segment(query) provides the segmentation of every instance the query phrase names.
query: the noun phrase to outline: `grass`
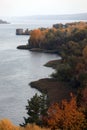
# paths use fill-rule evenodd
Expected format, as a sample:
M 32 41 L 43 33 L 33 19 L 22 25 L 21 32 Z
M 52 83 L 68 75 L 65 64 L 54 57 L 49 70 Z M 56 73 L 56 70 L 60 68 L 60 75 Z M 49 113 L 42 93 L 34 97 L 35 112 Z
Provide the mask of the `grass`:
M 61 59 L 57 59 L 59 60 L 52 60 L 46 63 L 44 66 L 49 67 L 53 67 L 51 68 L 56 69 L 59 64 L 61 61 Z
M 72 87 L 67 85 L 66 83 L 57 81 L 57 80 L 50 78 L 44 78 L 46 79 L 41 79 L 37 81 L 31 82 L 30 84 L 32 88 L 35 88 L 42 92 L 47 93 L 48 97 L 49 97 L 49 101 L 52 103 L 56 102 L 60 102 L 64 99 L 65 99 L 69 100 L 70 98 L 70 93 L 73 93 L 75 96 L 77 91 L 74 87 L 73 89 Z

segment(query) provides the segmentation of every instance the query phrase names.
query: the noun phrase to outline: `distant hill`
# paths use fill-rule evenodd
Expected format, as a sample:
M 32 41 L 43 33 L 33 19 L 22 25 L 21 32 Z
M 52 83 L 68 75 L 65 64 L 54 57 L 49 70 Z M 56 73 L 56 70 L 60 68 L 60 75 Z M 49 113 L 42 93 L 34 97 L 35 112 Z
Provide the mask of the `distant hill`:
M 87 13 L 81 13 L 79 14 L 72 14 L 58 15 L 38 15 L 28 16 L 20 17 L 22 20 L 22 18 L 29 19 L 33 19 L 44 20 L 42 19 L 47 20 L 87 20 Z
M 83 20 L 87 20 L 87 13 L 81 13 L 79 14 L 72 14 L 58 15 L 39 15 L 25 16 L 15 17 L 7 18 L 7 21 L 10 21 L 12 23 L 29 23 L 30 20 L 34 21 L 37 20 L 67 20 L 65 21 L 70 20 L 75 21 L 75 20 L 79 21 Z
M 55 20 L 87 20 L 87 13 L 83 13 L 79 14 L 72 14 L 58 15 L 40 15 L 25 17 L 27 18 L 31 18 L 34 19 L 32 18 L 36 19 L 35 18 L 39 19 L 43 19 L 46 20 L 44 19 Z
M 0 19 L 0 24 L 8 24 L 8 22 L 6 21 L 4 21 Z

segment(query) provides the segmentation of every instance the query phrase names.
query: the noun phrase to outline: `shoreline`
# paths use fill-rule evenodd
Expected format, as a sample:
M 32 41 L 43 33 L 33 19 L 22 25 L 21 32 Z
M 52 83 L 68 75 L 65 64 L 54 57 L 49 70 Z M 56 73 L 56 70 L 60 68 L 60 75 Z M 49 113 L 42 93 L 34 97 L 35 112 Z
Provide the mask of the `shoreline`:
M 61 82 L 55 79 L 51 78 L 44 78 L 42 79 L 38 79 L 40 80 L 30 82 L 29 85 L 32 87 L 30 88 L 34 88 L 36 89 L 42 93 L 46 93 L 48 96 L 50 103 L 59 102 L 60 102 L 65 99 L 68 100 L 72 99 L 71 98 L 70 94 L 73 93 L 73 95 L 77 95 L 77 89 L 75 88 L 73 88 L 66 83 L 65 82 Z M 34 48 L 32 49 L 28 47 L 30 46 L 26 45 L 21 45 L 16 48 L 18 49 L 23 49 L 28 50 L 33 52 L 48 53 L 54 54 L 58 54 L 59 53 L 55 50 L 45 50 L 38 48 Z M 55 70 L 58 65 L 61 61 L 61 56 L 60 59 L 56 60 L 52 60 L 47 62 L 47 63 L 44 64 L 44 66 L 53 68 Z
M 51 67 L 56 70 L 57 73 L 54 73 L 53 77 L 57 79 L 49 78 L 42 79 L 30 83 L 31 87 L 35 88 L 42 92 L 46 92 L 48 95 L 48 96 L 52 102 L 58 101 L 62 101 L 64 99 L 70 99 L 70 93 L 76 94 L 78 89 L 77 88 L 81 86 L 80 80 L 79 79 L 81 75 L 80 71 L 84 72 L 83 71 L 85 61 L 84 59 L 84 64 L 81 55 L 82 56 L 83 55 L 82 53 L 83 49 L 86 45 L 86 32 L 85 28 L 87 27 L 87 23 L 81 22 L 76 22 L 72 23 L 66 23 L 65 25 L 61 24 L 55 24 L 55 29 L 52 28 L 45 30 L 44 34 L 42 29 L 35 30 L 33 31 L 27 45 L 23 45 L 16 47 L 19 49 L 26 49 L 30 51 L 45 53 L 57 54 L 61 56 L 60 59 L 54 61 L 50 61 L 43 66 L 50 67 Z M 78 56 L 81 61 L 79 62 L 78 63 L 77 57 L 78 59 Z M 79 45 L 83 42 L 84 43 L 83 46 Z M 80 62 L 83 63 L 82 65 L 78 65 Z M 60 78 L 61 82 L 60 82 L 58 78 Z M 75 65 L 70 65 L 73 63 Z M 73 73 L 74 69 L 76 71 Z M 82 37 L 79 36 L 83 35 L 82 36 Z M 75 67 L 72 66 L 76 65 L 75 66 Z M 71 87 L 72 85 L 73 87 L 73 88 Z M 83 67 L 78 67 L 81 66 Z M 75 61 L 77 60 L 77 62 Z
M 71 96 L 70 95 L 72 92 L 75 96 L 77 92 L 77 89 L 71 87 L 64 82 L 59 82 L 58 80 L 51 78 L 43 78 L 45 79 L 40 79 L 36 81 L 30 82 L 29 85 L 33 88 L 35 88 L 42 93 L 46 93 L 48 96 L 50 103 L 59 102 L 60 102 L 64 99 L 70 100 Z
M 16 49 L 24 50 L 28 50 L 34 52 L 40 52 L 45 53 L 58 54 L 58 50 L 54 49 L 56 50 L 49 50 L 37 48 L 32 48 L 28 46 L 30 45 L 20 45 L 16 47 L 18 48 Z

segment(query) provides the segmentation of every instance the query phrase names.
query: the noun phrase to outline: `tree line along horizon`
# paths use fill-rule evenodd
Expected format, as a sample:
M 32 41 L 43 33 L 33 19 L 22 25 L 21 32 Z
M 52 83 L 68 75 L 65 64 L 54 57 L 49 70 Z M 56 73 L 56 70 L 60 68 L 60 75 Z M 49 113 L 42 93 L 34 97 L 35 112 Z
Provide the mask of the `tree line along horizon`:
M 50 103 L 46 94 L 41 94 L 39 97 L 36 93 L 29 101 L 28 99 L 28 104 L 26 107 L 27 112 L 28 116 L 27 118 L 24 118 L 24 123 L 19 127 L 16 129 L 21 129 L 25 130 L 29 129 L 29 125 L 27 124 L 32 124 L 34 123 L 39 126 L 41 127 L 45 127 L 46 130 L 46 129 L 57 130 L 55 129 L 66 130 L 86 130 L 87 128 L 87 22 L 76 22 L 72 23 L 68 23 L 64 25 L 62 24 L 57 24 L 53 25 L 53 27 L 49 29 L 43 28 L 37 29 L 32 31 L 30 37 L 28 46 L 30 47 L 28 48 L 37 48 L 49 50 L 56 50 L 56 54 L 57 52 L 61 57 L 61 59 L 57 61 L 55 68 L 55 72 L 50 76 L 58 81 L 65 82 L 68 86 L 72 87 L 77 90 L 77 94 L 75 95 L 74 96 L 71 92 L 71 99 L 68 100 L 70 101 L 64 100 L 60 102 L 62 103 L 55 102 L 54 104 L 50 104 Z M 0 122 L 0 130 L 5 130 L 4 127 L 7 126 L 6 121 L 4 124 L 2 119 Z M 37 129 L 45 129 L 42 128 L 35 128 L 35 130 Z M 12 130 L 14 129 L 9 129 Z

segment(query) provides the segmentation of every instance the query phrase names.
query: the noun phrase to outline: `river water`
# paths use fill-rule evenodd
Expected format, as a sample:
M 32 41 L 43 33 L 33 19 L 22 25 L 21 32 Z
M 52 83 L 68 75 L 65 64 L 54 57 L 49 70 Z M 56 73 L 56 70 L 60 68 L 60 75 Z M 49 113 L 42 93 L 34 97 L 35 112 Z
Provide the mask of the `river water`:
M 15 20 L 12 21 L 14 24 L 0 25 L 0 119 L 6 118 L 10 119 L 13 123 L 17 125 L 23 122 L 23 117 L 25 116 L 26 118 L 26 112 L 25 107 L 27 104 L 27 99 L 29 99 L 36 93 L 40 94 L 39 93 L 36 89 L 32 89 L 28 84 L 32 81 L 39 80 L 37 79 L 44 78 L 49 77 L 49 76 L 54 70 L 50 69 L 52 68 L 47 68 L 43 66 L 44 64 L 50 60 L 58 59 L 59 58 L 58 55 L 54 54 L 47 54 L 35 52 L 31 52 L 27 50 L 18 50 L 15 48 L 19 45 L 26 44 L 29 38 L 29 36 L 17 36 L 15 35 L 17 27 L 18 28 L 29 29 L 33 29 L 41 27 L 52 27 L 52 25 L 56 23 L 60 23 L 73 22 L 71 21 L 67 21 L 61 20 L 63 21 L 53 20 L 33 20 L 25 21 L 21 22 L 20 20 L 18 21 L 13 21 Z
M 47 68 L 43 66 L 44 64 L 50 60 L 57 59 L 58 59 L 58 56 L 54 54 L 47 54 L 41 53 L 31 52 L 27 50 L 17 50 L 16 47 L 21 44 L 26 44 L 28 39 L 29 39 L 29 36 L 16 36 L 15 34 L 16 28 L 21 28 L 25 29 L 27 28 L 32 29 L 40 27 L 50 27 L 52 26 L 52 22 L 44 23 L 46 22 L 32 22 L 34 23 L 24 24 L 14 24 L 0 25 L 0 119 L 6 118 L 10 119 L 13 123 L 17 125 L 23 122 L 23 117 L 26 116 L 26 112 L 25 107 L 27 104 L 27 99 L 30 99 L 35 93 L 39 93 L 36 89 L 32 89 L 28 84 L 32 81 L 38 80 L 38 79 L 47 77 L 51 74 L 53 70 L 51 68 Z

